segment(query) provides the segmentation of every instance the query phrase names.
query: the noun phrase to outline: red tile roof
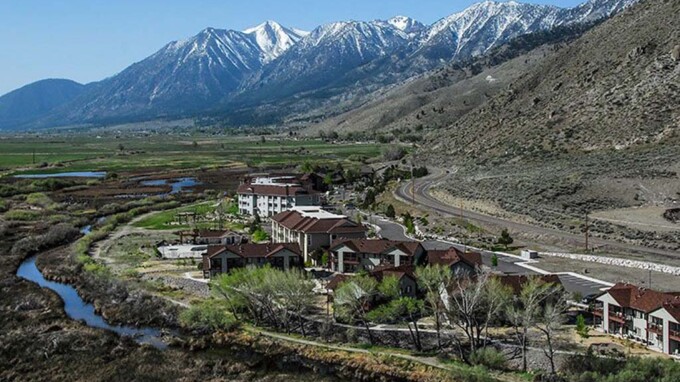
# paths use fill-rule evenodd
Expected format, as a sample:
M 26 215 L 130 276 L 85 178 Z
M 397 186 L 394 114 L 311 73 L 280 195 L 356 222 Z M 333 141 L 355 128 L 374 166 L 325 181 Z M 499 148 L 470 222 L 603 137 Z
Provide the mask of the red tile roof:
M 218 246 L 209 246 L 206 256 L 211 258 L 224 252 L 229 252 L 244 258 L 266 258 L 272 256 L 285 249 L 286 249 L 299 256 L 301 256 L 300 246 L 296 243 L 266 243 L 260 244 L 251 243 L 247 244 Z
M 409 256 L 415 256 L 420 248 L 422 248 L 421 243 L 412 241 L 396 241 L 381 239 L 372 240 L 368 239 L 339 239 L 332 244 L 330 249 L 333 250 L 342 245 L 346 246 L 358 253 L 373 254 L 383 254 L 395 248 L 399 249 L 406 253 Z
M 673 302 L 677 296 L 673 293 L 667 293 L 645 288 L 630 284 L 622 283 L 617 283 L 606 292 L 622 307 L 632 308 L 641 311 L 645 313 L 649 313 L 660 308 L 666 304 Z
M 293 231 L 298 231 L 308 233 L 325 233 L 332 234 L 355 233 L 359 233 L 368 231 L 365 227 L 344 217 L 319 219 L 320 218 L 304 216 L 299 212 L 294 210 L 289 210 L 276 215 L 272 219 L 281 225 Z
M 427 253 L 428 264 L 435 265 L 451 266 L 459 262 L 462 262 L 474 268 L 482 265 L 481 253 L 471 252 L 464 252 L 460 251 L 454 247 L 452 247 L 446 250 L 429 250 Z

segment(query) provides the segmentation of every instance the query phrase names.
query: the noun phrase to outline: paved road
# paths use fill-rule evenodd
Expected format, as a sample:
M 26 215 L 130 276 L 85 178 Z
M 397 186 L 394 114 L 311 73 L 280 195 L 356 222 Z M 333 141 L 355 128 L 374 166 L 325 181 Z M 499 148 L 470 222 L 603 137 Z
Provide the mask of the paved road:
M 584 240 L 583 236 L 557 230 L 508 220 L 478 213 L 473 211 L 463 210 L 465 219 L 508 228 L 513 231 L 531 233 L 558 238 L 566 242 L 582 244 Z M 461 208 L 454 207 L 445 204 L 430 195 L 430 189 L 448 177 L 447 173 L 438 169 L 431 169 L 432 175 L 416 180 L 415 195 L 416 204 L 446 215 L 461 216 Z M 646 254 L 650 254 L 668 259 L 678 260 L 680 253 L 661 249 L 657 249 L 591 237 L 590 242 L 593 246 L 602 247 L 604 246 L 616 250 Z M 412 199 L 412 182 L 406 182 L 398 187 L 394 193 L 397 198 L 410 203 Z
M 581 278 L 569 275 L 558 275 L 568 293 L 579 293 L 583 296 L 599 292 L 605 285 L 586 280 Z M 374 217 L 369 219 L 371 223 L 380 227 L 380 236 L 386 239 L 407 241 L 412 239 L 406 236 L 403 226 L 390 220 Z M 532 270 L 521 266 L 517 264 L 526 261 L 519 258 L 502 255 L 498 257 L 498 266 L 493 269 L 511 275 L 535 275 L 539 273 Z M 463 251 L 468 249 L 463 245 L 459 244 L 433 240 L 429 240 L 422 243 L 426 250 L 439 249 L 447 249 L 453 247 Z M 485 265 L 492 267 L 492 262 L 493 252 L 481 250 L 482 260 Z

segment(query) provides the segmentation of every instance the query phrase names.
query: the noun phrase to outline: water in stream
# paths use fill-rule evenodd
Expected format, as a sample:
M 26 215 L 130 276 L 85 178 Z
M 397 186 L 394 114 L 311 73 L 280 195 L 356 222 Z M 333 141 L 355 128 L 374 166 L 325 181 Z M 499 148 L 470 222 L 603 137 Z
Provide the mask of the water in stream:
M 121 326 L 111 325 L 106 322 L 103 317 L 95 313 L 94 305 L 86 302 L 79 296 L 76 289 L 70 285 L 46 280 L 35 264 L 37 256 L 33 256 L 24 261 L 20 266 L 17 272 L 18 276 L 53 291 L 59 295 L 64 302 L 64 308 L 66 313 L 71 319 L 78 320 L 83 320 L 88 326 L 108 330 L 123 336 L 133 337 L 139 343 L 146 343 L 160 349 L 168 347 L 161 339 L 162 334 L 160 330 L 152 328 L 139 328 L 127 326 Z
M 167 195 L 176 194 L 184 191 L 185 188 L 190 188 L 202 184 L 194 178 L 181 178 L 177 179 L 173 179 L 170 183 L 167 179 L 149 180 L 140 182 L 141 185 L 146 186 L 160 186 L 168 184 L 171 186 L 171 192 L 168 194 L 164 194 Z

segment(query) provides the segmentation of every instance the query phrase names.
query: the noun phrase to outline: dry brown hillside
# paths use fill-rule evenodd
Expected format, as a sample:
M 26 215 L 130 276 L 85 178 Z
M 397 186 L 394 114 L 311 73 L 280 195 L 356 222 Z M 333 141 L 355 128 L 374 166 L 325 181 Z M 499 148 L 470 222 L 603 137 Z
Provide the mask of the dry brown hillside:
M 680 59 L 672 53 L 680 44 L 680 0 L 647 0 L 593 29 L 567 47 L 548 57 L 536 67 L 531 69 L 506 90 L 473 112 L 431 135 L 431 155 L 437 156 L 443 152 L 455 157 L 459 156 L 485 158 L 501 156 L 507 159 L 537 155 L 549 155 L 557 151 L 584 151 L 615 148 L 622 149 L 635 145 L 650 143 L 661 143 L 674 137 L 680 124 Z
M 421 148 L 419 158 L 425 158 L 433 165 L 454 168 L 453 175 L 443 187 L 450 194 L 464 198 L 489 201 L 505 210 L 529 216 L 539 223 L 576 233 L 582 230 L 584 213 L 590 213 L 594 221 L 592 231 L 598 235 L 655 247 L 680 249 L 680 225 L 663 218 L 664 212 L 680 205 L 680 46 L 680 0 L 647 0 L 591 30 L 578 39 L 542 60 L 503 91 L 461 118 L 452 115 L 447 126 L 430 132 Z

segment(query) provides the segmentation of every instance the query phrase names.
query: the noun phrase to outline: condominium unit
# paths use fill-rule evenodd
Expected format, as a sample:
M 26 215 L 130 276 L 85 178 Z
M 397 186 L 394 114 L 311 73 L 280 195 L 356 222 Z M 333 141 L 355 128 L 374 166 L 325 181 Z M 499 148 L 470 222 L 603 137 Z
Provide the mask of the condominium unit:
M 680 293 L 665 293 L 629 284 L 620 283 L 615 285 L 597 298 L 593 311 L 598 329 L 606 333 L 621 336 L 647 345 L 650 349 L 659 351 L 669 355 L 680 356 Z
M 340 238 L 365 238 L 368 230 L 361 224 L 349 220 L 346 216 L 330 213 L 317 206 L 308 207 L 294 207 L 288 211 L 282 212 L 272 217 L 272 238 L 275 243 L 281 243 L 294 242 L 300 245 L 305 262 L 310 261 L 310 254 L 317 250 L 328 249 L 332 242 Z
M 239 212 L 246 215 L 255 215 L 255 213 L 262 217 L 270 217 L 274 215 L 298 206 L 310 206 L 319 205 L 321 201 L 320 193 L 314 190 L 310 183 L 303 184 L 296 176 L 261 176 L 246 179 L 237 189 Z
M 210 278 L 220 274 L 227 273 L 234 269 L 249 266 L 260 266 L 269 265 L 277 269 L 286 270 L 297 267 L 302 267 L 302 263 L 300 249 L 298 243 L 283 243 L 275 244 L 271 243 L 257 244 L 250 244 L 209 246 L 206 253 L 203 256 L 203 268 L 204 278 Z
M 419 242 L 405 241 L 396 241 L 381 239 L 375 240 L 371 240 L 363 238 L 359 239 L 349 239 L 343 238 L 333 243 L 330 249 L 330 254 L 331 270 L 335 272 L 344 273 L 353 273 L 362 270 L 373 271 L 377 267 L 382 265 L 397 266 L 415 264 L 419 263 L 425 254 L 425 250 Z

